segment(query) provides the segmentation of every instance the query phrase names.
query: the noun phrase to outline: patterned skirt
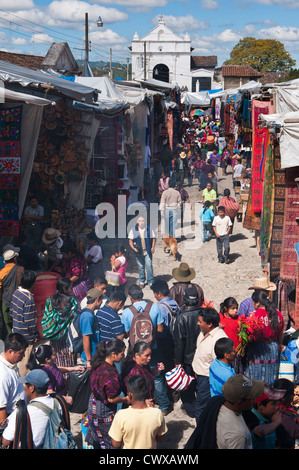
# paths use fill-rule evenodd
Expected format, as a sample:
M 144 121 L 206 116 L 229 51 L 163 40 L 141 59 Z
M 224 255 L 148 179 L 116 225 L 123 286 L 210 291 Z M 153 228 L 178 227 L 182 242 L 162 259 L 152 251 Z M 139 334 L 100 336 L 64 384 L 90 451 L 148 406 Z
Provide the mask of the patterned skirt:
M 252 379 L 261 380 L 271 384 L 278 378 L 279 366 L 279 357 L 278 342 L 275 341 L 270 343 L 258 342 L 249 343 L 247 348 L 246 359 L 247 364 L 246 366 L 245 375 Z
M 85 298 L 85 297 L 87 293 L 92 287 L 92 286 L 91 282 L 87 279 L 86 279 L 77 284 L 78 285 L 73 286 L 73 294 L 72 294 L 77 300 L 80 306 L 81 301 Z
M 108 434 L 110 427 L 116 412 L 116 407 L 109 407 L 99 400 L 96 400 L 92 392 L 89 401 L 87 413 L 88 419 L 88 428 L 85 439 L 88 444 L 93 446 L 95 450 L 96 449 L 113 449 L 111 439 Z

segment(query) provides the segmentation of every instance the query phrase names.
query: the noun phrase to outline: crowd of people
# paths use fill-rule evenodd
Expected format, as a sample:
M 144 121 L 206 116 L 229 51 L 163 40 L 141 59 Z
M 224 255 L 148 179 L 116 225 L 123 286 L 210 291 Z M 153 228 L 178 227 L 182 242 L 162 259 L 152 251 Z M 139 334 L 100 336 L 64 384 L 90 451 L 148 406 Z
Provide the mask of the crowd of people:
M 168 430 L 165 417 L 172 413 L 176 402 L 180 399 L 182 411 L 195 421 L 196 427 L 185 447 L 189 449 L 215 448 L 224 449 L 255 449 L 294 448 L 299 437 L 299 414 L 293 403 L 295 386 L 293 382 L 279 377 L 280 356 L 284 348 L 284 321 L 271 296 L 275 286 L 264 272 L 248 289 L 253 292 L 239 304 L 234 297 L 224 298 L 218 311 L 206 303 L 203 288 L 194 281 L 196 270 L 192 263 L 182 262 L 172 270 L 173 285 L 153 273 L 152 257 L 156 246 L 156 235 L 141 215 L 128 235 L 129 249 L 122 245 L 116 246 L 109 261 L 109 272 L 105 272 L 103 251 L 94 232 L 86 234 L 86 250 L 82 252 L 68 240 L 63 240 L 60 232 L 48 227 L 40 234 L 42 246 L 47 249 L 48 263 L 47 272 L 59 274 L 53 293 L 45 298 L 43 316 L 41 322 L 42 336 L 37 326 L 35 298 L 32 292 L 39 272 L 44 273 L 37 256 L 37 269 L 32 269 L 32 256 L 21 246 L 6 245 L 3 249 L 3 266 L 0 272 L 2 299 L 2 335 L 3 351 L 0 356 L 0 422 L 2 447 L 11 447 L 14 441 L 20 399 L 27 402 L 32 430 L 33 448 L 43 448 L 48 419 L 43 409 L 32 405 L 37 401 L 54 411 L 56 395 L 62 396 L 70 409 L 74 399 L 68 388 L 67 375 L 74 372 L 89 374 L 85 442 L 94 449 L 156 449 Z M 218 190 L 219 173 L 227 174 L 227 166 L 231 165 L 234 180 L 249 167 L 241 162 L 238 148 L 231 148 L 222 134 L 220 123 L 204 117 L 184 119 L 185 132 L 173 158 L 164 161 L 156 191 L 165 225 L 164 231 L 175 237 L 178 211 L 182 211 L 182 200 L 191 203 L 187 188 L 195 183 L 202 194 L 203 207 L 198 216 L 202 222 L 202 242 L 208 242 L 215 237 L 219 263 L 229 263 L 229 238 L 239 206 L 226 188 L 221 200 Z M 188 379 L 188 385 L 179 390 L 169 385 L 168 374 L 180 367 Z M 126 274 L 129 259 L 127 249 L 135 256 L 137 280 L 131 285 Z M 144 300 L 144 287 L 147 282 L 156 301 Z M 72 335 L 76 324 L 78 344 Z

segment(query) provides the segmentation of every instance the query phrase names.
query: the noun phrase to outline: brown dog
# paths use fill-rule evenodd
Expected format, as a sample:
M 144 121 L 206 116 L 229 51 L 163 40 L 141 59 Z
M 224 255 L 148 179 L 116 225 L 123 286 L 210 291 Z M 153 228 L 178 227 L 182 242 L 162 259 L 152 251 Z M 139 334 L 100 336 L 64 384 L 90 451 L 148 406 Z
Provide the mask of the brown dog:
M 171 253 L 174 257 L 174 260 L 178 259 L 177 258 L 177 251 L 178 253 L 177 244 L 177 240 L 169 234 L 164 234 L 162 238 L 163 238 L 164 248 L 164 253 L 168 247 L 169 248 Z

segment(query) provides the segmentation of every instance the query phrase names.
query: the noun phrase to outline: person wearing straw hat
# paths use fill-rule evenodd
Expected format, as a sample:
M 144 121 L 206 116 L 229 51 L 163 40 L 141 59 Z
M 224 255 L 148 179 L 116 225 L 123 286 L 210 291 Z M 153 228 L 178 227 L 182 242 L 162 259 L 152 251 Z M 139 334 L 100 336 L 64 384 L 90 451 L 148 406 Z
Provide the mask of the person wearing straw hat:
M 53 228 L 46 228 L 43 233 L 42 238 L 42 242 L 46 247 L 48 255 L 48 271 L 54 271 L 61 263 L 63 256 L 60 250 L 63 245 L 63 240 L 61 237 L 61 232 Z
M 263 290 L 266 292 L 270 292 L 270 293 L 276 290 L 276 286 L 275 283 L 269 281 L 267 277 L 267 271 L 265 267 L 263 273 L 264 271 L 265 276 L 254 279 L 254 282 L 252 286 L 247 289 L 250 290 Z M 252 302 L 252 297 L 249 297 L 241 302 L 239 308 L 238 314 L 241 315 L 245 315 L 246 318 L 250 313 L 254 311 L 253 300 Z
M 180 263 L 179 267 L 172 270 L 172 276 L 176 281 L 171 288 L 169 294 L 172 299 L 176 301 L 179 307 L 183 307 L 184 303 L 184 293 L 188 287 L 195 287 L 198 295 L 199 305 L 200 307 L 204 301 L 204 293 L 202 288 L 198 284 L 190 282 L 195 278 L 196 274 L 194 268 L 190 267 L 187 263 L 183 262 L 184 263 Z
M 179 183 L 184 183 L 185 172 L 188 172 L 188 163 L 187 158 L 186 160 L 187 154 L 183 151 L 181 152 L 180 152 L 178 157 L 175 161 L 174 169 L 176 176 L 176 182 Z

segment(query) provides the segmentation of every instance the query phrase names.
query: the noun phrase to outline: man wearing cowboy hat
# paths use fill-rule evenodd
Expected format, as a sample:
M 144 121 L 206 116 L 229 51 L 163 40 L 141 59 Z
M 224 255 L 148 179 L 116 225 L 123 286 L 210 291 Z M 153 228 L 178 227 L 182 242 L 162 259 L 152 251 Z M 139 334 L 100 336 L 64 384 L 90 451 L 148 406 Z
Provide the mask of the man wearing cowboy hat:
M 272 292 L 276 290 L 276 286 L 275 283 L 271 282 L 268 280 L 266 268 L 264 268 L 264 271 L 265 277 L 255 278 L 253 286 L 249 287 L 248 290 L 252 290 L 254 291 L 259 290 L 263 290 L 266 292 Z M 245 315 L 246 318 L 254 309 L 252 298 L 253 297 L 249 297 L 241 302 L 239 308 L 238 314 L 241 315 Z
M 61 237 L 61 232 L 53 228 L 48 228 L 44 230 L 42 237 L 42 241 L 46 248 L 48 255 L 48 271 L 55 271 L 56 267 L 58 267 L 63 257 L 60 250 L 63 245 L 63 241 Z
M 189 287 L 195 287 L 198 295 L 198 306 L 202 305 L 204 301 L 204 293 L 202 288 L 197 284 L 190 282 L 195 278 L 196 274 L 194 269 L 188 266 L 188 264 L 183 262 L 184 263 L 180 263 L 179 267 L 172 270 L 172 276 L 177 282 L 174 283 L 170 290 L 170 297 L 177 302 L 180 307 L 183 307 L 184 303 L 184 296 L 185 290 Z

